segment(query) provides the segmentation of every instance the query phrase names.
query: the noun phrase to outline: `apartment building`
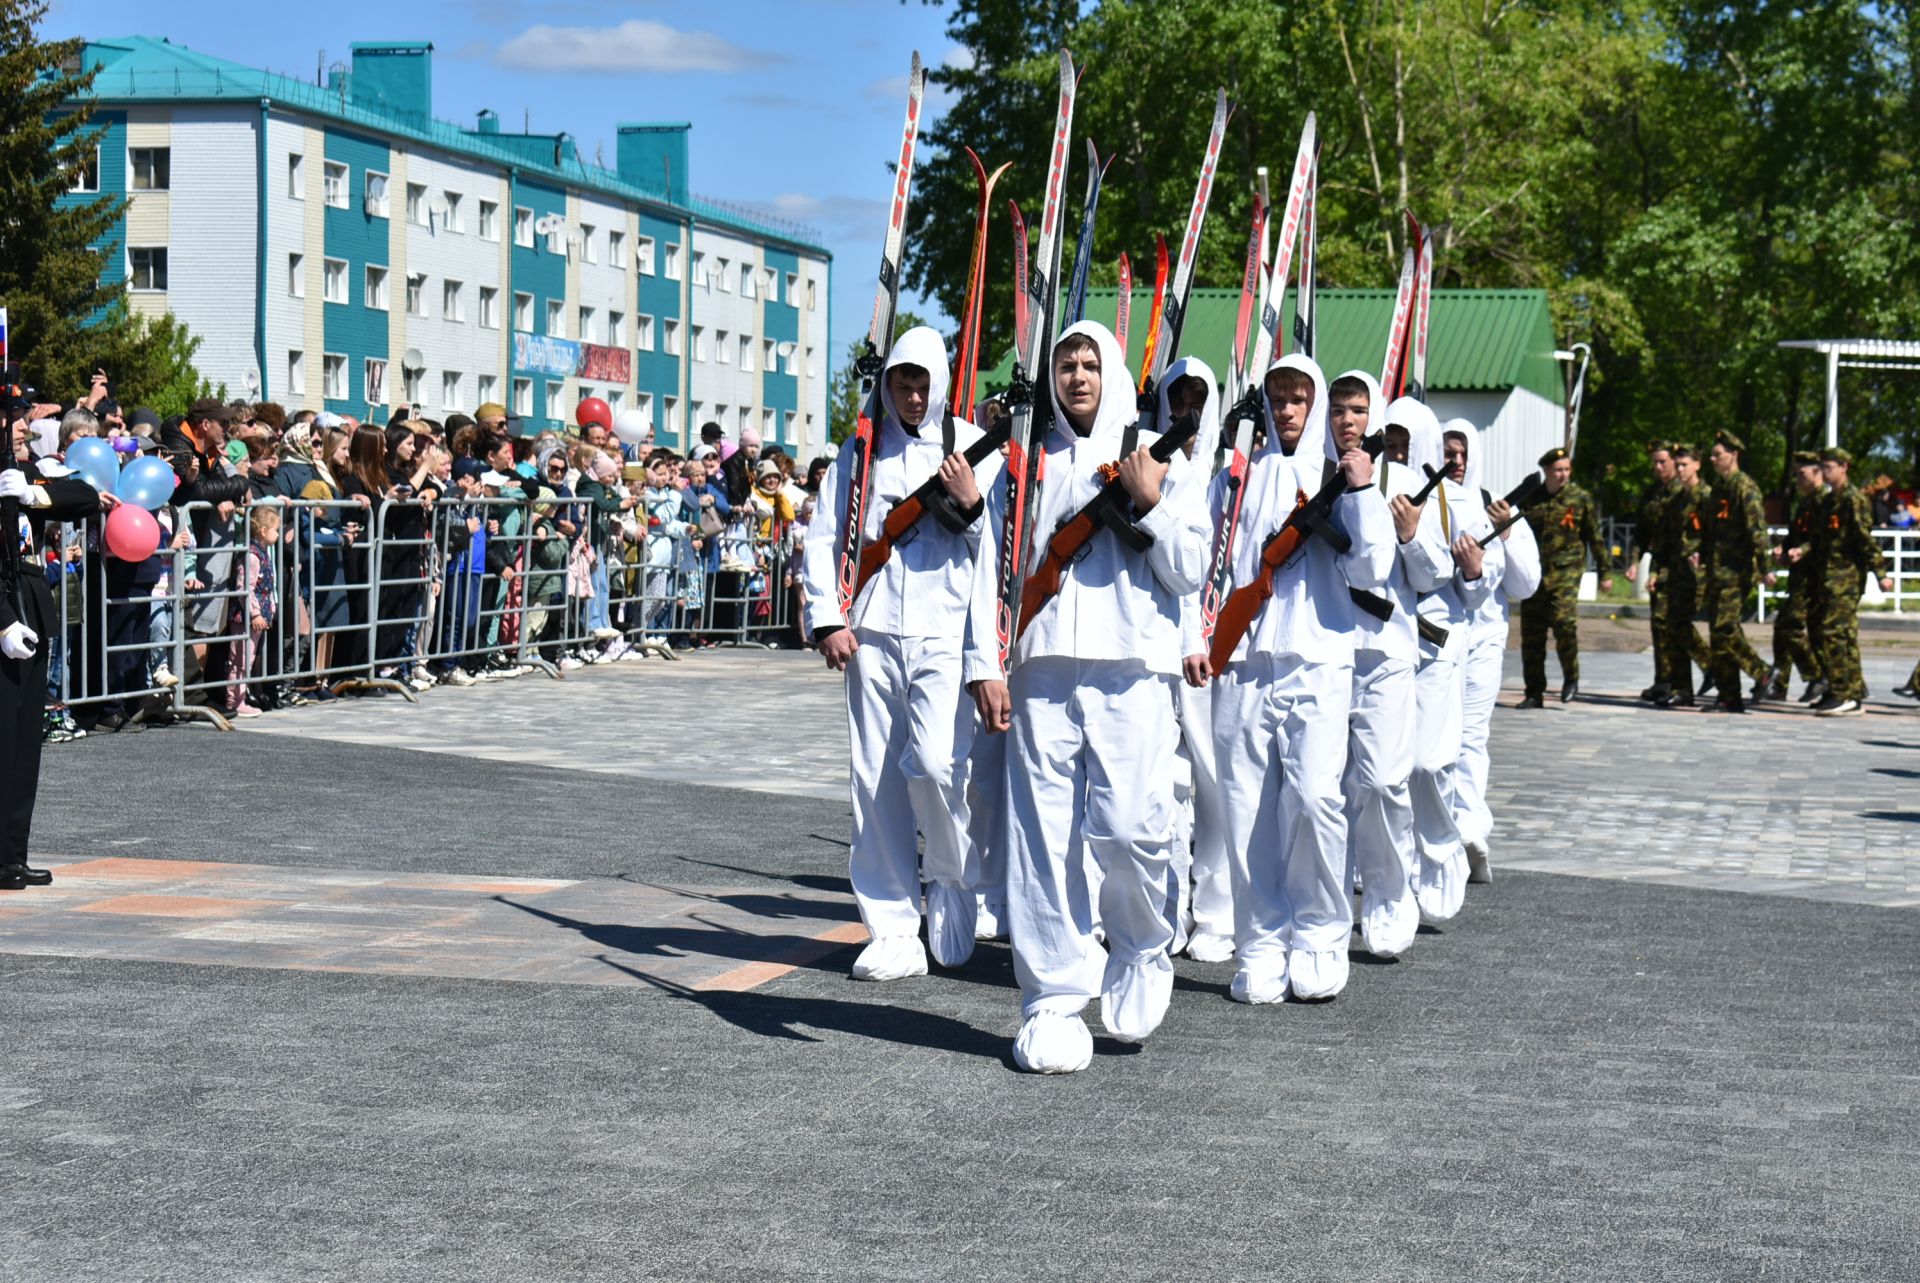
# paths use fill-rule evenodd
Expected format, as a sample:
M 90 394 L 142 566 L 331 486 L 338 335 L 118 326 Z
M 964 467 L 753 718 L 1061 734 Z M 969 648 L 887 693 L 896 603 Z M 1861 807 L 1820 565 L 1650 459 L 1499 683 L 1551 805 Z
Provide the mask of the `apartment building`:
M 528 433 L 570 422 L 577 402 L 589 395 L 646 412 L 663 442 L 685 444 L 710 418 L 806 457 L 827 441 L 830 254 L 805 230 L 693 195 L 687 185 L 690 126 L 682 122 L 619 124 L 614 167 L 584 162 L 569 134 L 509 133 L 491 111 L 464 128 L 431 117 L 432 46 L 424 42 L 359 43 L 322 86 L 227 62 L 151 37 L 88 42 L 97 153 L 69 200 L 109 193 L 129 199 L 106 256 L 109 279 L 127 279 L 134 310 L 174 313 L 200 338 L 199 371 L 234 393 L 383 420 L 408 403 L 436 418 L 498 400 L 522 416 Z

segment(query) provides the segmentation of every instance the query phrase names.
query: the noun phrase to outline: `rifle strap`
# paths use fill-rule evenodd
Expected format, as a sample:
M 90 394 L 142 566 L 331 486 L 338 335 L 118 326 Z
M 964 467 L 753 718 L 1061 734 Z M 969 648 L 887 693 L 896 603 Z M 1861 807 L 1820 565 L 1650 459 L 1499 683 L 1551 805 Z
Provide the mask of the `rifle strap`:
M 1343 555 L 1352 549 L 1351 539 L 1335 525 L 1319 513 L 1316 509 L 1309 508 L 1303 511 L 1302 522 L 1313 534 L 1321 538 L 1338 555 Z

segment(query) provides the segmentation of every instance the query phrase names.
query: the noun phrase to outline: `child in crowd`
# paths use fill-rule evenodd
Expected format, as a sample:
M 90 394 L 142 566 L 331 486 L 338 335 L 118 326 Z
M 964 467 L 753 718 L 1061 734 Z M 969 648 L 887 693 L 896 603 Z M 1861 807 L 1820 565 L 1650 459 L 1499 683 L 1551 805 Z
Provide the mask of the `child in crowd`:
M 268 633 L 277 614 L 278 592 L 274 548 L 280 540 L 281 515 L 276 505 L 256 504 L 249 509 L 249 539 L 242 566 L 241 592 L 234 600 L 233 617 L 228 631 L 241 637 L 234 645 L 234 660 L 225 709 L 234 717 L 254 717 L 262 711 L 248 700 L 247 678 L 255 675 L 267 652 Z

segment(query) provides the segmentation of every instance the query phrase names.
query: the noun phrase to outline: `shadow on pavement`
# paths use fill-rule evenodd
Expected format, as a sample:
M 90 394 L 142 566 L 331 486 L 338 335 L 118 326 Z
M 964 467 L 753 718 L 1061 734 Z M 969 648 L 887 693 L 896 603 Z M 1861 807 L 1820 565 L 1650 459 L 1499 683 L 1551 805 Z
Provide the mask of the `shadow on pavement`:
M 1912 780 L 1920 778 L 1920 770 L 1882 767 L 1871 768 L 1872 773 L 1895 778 Z
M 801 1028 L 848 1034 L 904 1045 L 959 1053 L 996 1061 L 1017 1072 L 1011 1057 L 1012 1039 L 992 1034 L 954 1018 L 892 1004 L 850 1002 L 832 999 L 781 996 L 762 992 L 700 992 L 635 970 L 601 954 L 598 959 L 608 966 L 676 996 L 704 1007 L 731 1025 L 758 1036 L 800 1042 L 820 1042 Z
M 819 943 L 811 937 L 787 934 L 762 935 L 743 932 L 718 924 L 708 924 L 705 929 L 674 926 L 642 927 L 621 923 L 599 923 L 565 916 L 495 895 L 491 899 L 565 929 L 574 931 L 595 944 L 640 958 L 676 959 L 690 955 L 723 958 L 741 962 L 762 962 L 775 955 L 806 956 L 808 947 Z M 816 957 L 794 964 L 820 970 L 837 971 L 843 964 Z
M 1862 812 L 1864 818 L 1874 819 L 1894 822 L 1915 823 L 1920 823 L 1920 811 L 1900 811 L 1871 810 Z

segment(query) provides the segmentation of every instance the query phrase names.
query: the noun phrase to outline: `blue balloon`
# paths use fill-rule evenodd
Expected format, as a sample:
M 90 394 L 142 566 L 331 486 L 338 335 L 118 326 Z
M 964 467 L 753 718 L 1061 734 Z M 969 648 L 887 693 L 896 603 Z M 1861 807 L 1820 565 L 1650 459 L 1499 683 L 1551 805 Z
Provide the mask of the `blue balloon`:
M 178 482 L 174 470 L 165 461 L 153 456 L 143 456 L 130 462 L 120 474 L 117 483 L 117 495 L 124 501 L 153 512 L 168 503 L 177 488 Z
M 119 474 L 118 458 L 110 443 L 104 439 L 96 437 L 77 438 L 65 452 L 65 463 L 100 493 L 113 495 Z

